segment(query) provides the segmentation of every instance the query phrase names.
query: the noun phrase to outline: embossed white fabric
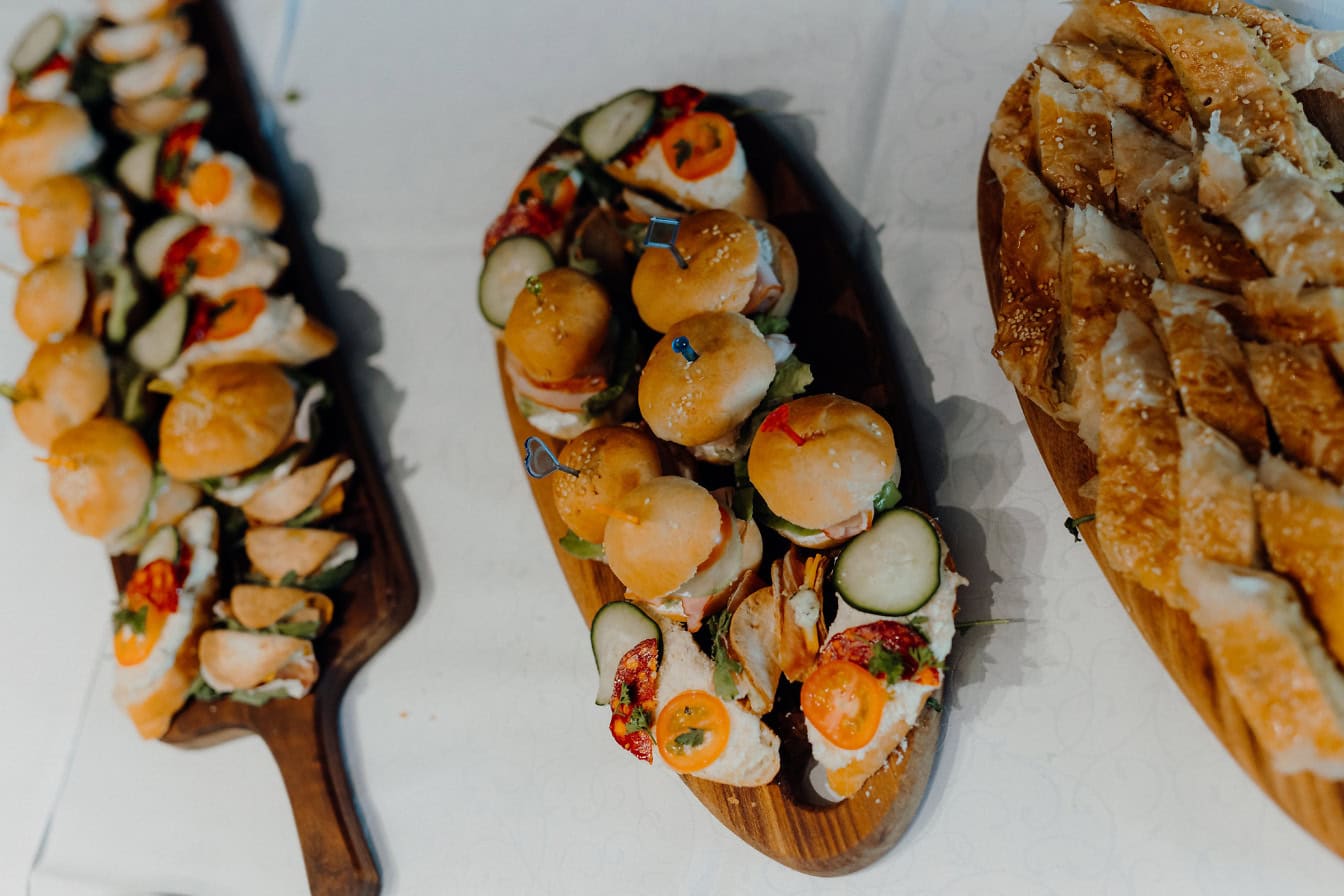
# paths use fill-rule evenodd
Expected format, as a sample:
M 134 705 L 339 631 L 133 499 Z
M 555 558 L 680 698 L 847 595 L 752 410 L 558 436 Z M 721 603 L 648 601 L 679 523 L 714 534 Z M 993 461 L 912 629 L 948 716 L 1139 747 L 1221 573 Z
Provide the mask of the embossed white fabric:
M 298 213 L 313 225 L 335 325 L 416 555 L 423 587 L 417 617 L 352 683 L 341 725 L 353 785 L 382 867 L 385 893 L 1100 894 L 1338 893 L 1344 865 L 1285 816 L 1232 762 L 1149 652 L 1084 549 L 1063 530 L 1064 510 L 1032 443 L 1015 396 L 989 356 L 992 334 L 974 220 L 977 170 L 989 122 L 1004 91 L 1066 12 L 1053 0 L 750 3 L 698 0 L 654 6 L 599 0 L 578 4 L 325 1 L 304 4 L 286 61 L 282 2 L 235 2 L 304 191 Z M 944 740 L 926 802 L 904 842 L 870 869 L 840 879 L 810 879 L 763 858 L 723 829 L 675 778 L 634 763 L 611 742 L 593 688 L 587 633 L 547 547 L 503 410 L 491 336 L 475 311 L 481 235 L 553 125 L 628 87 L 681 81 L 746 96 L 817 157 L 844 204 L 855 249 L 879 261 L 895 310 L 912 422 L 958 565 L 974 584 L 962 594 L 962 617 L 1021 620 L 960 635 Z M 291 894 L 306 891 L 297 838 L 276 768 L 255 737 L 197 753 L 141 742 L 111 703 L 106 617 L 113 585 L 97 546 L 64 532 L 29 448 L 5 414 L 0 425 L 0 568 L 6 570 L 0 680 L 0 892 L 19 892 L 46 830 L 30 889 L 37 896 L 142 892 Z M 16 376 L 29 350 L 14 326 L 0 320 L 0 379 Z M 14 34 L 36 10 L 0 3 L 0 34 Z M 18 263 L 11 227 L 0 226 L 0 260 Z M 1313 0 L 1303 14 L 1342 16 L 1337 0 Z

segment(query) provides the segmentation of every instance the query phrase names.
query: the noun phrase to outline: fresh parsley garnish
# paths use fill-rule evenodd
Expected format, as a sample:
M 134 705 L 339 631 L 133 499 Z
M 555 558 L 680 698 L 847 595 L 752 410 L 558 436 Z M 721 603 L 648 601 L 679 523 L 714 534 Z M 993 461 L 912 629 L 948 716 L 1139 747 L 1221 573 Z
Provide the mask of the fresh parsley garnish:
M 322 512 L 322 507 L 320 503 L 316 503 L 311 506 L 284 524 L 286 527 L 295 528 L 301 528 L 318 519 Z
M 1095 520 L 1095 513 L 1077 517 L 1067 517 L 1064 524 L 1066 529 L 1074 538 L 1076 543 L 1082 541 L 1080 533 L 1078 529 L 1079 525 L 1091 522 Z
M 629 705 L 634 701 L 629 683 L 623 683 L 620 688 L 616 702 L 618 707 L 624 707 Z
M 202 677 L 198 675 L 193 684 L 189 692 L 189 697 L 200 700 L 207 701 L 213 701 L 219 699 L 222 695 L 211 687 Z
M 611 369 L 612 373 L 608 388 L 587 399 L 583 405 L 584 411 L 591 417 L 599 416 L 623 395 L 639 363 L 641 353 L 638 337 L 633 327 L 621 326 L 621 331 Z
M 537 275 L 533 275 L 528 277 L 525 283 L 525 288 L 535 296 L 540 296 L 542 291 L 542 283 Z
M 282 622 L 274 624 L 269 630 L 276 634 L 280 635 L 311 640 L 316 636 L 321 626 L 321 622 L 317 620 L 299 622 Z
M 586 540 L 570 530 L 558 540 L 559 546 L 578 559 L 591 560 L 598 560 L 603 559 L 605 555 L 603 546 Z
M 644 708 L 635 708 L 626 723 L 626 730 L 627 734 L 633 734 L 642 731 L 646 731 L 650 729 L 652 721 L 649 713 Z
M 884 678 L 888 682 L 901 681 L 905 676 L 906 663 L 902 654 L 889 649 L 880 643 L 874 643 L 868 664 L 868 671 L 875 676 Z
M 738 695 L 738 688 L 735 676 L 743 670 L 743 666 L 731 656 L 728 649 L 727 640 L 731 618 L 731 611 L 725 609 L 708 620 L 715 669 L 713 679 L 715 694 L 724 700 L 735 700 Z
M 679 168 L 689 160 L 693 153 L 693 148 L 691 143 L 684 139 L 679 139 L 674 144 L 675 153 L 674 162 L 674 167 Z
M 689 750 L 700 746 L 704 743 L 706 734 L 705 730 L 699 728 L 691 727 L 676 736 L 672 741 L 669 748 L 673 753 L 682 754 Z
M 910 657 L 917 664 L 912 676 L 916 676 L 926 668 L 940 669 L 944 668 L 944 663 L 938 659 L 929 646 L 920 646 L 910 650 Z
M 281 578 L 278 584 L 281 587 L 294 587 L 299 581 L 299 574 L 294 570 L 290 570 Z
M 147 605 L 133 611 L 127 608 L 118 609 L 113 615 L 112 619 L 114 632 L 119 630 L 124 626 L 129 627 L 134 634 L 142 635 L 145 633 L 148 607 Z
M 902 495 L 895 482 L 887 480 L 874 498 L 873 503 L 875 512 L 880 513 L 896 506 L 900 502 Z
M 924 638 L 927 642 L 929 639 L 923 628 L 928 622 L 927 616 L 918 615 L 907 618 L 907 624 Z

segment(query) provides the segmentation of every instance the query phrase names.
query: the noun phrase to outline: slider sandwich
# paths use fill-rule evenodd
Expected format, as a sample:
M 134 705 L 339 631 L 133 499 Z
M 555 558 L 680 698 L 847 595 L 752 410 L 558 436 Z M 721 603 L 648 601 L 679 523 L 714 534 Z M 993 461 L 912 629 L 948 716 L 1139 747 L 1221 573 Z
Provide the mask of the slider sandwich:
M 631 490 L 617 503 L 605 528 L 603 541 L 609 566 L 634 599 L 666 618 L 685 622 L 690 631 L 697 631 L 705 618 L 729 603 L 731 598 L 755 591 L 755 572 L 762 559 L 762 542 L 755 522 L 735 518 L 725 494 L 714 495 L 690 479 L 664 475 Z
M 102 540 L 111 555 L 138 551 L 152 530 L 178 522 L 200 502 L 200 490 L 155 472 L 148 449 L 136 431 L 124 423 L 108 417 L 96 417 L 58 436 L 50 447 L 50 494 L 68 526 L 75 532 Z
M 191 43 L 175 46 L 169 46 L 150 56 L 124 65 L 113 73 L 110 80 L 111 95 L 118 105 L 127 106 L 163 98 L 175 100 L 188 97 L 206 74 L 206 56 L 202 47 Z
M 248 287 L 265 290 L 273 284 L 289 261 L 288 249 L 245 228 L 202 224 L 185 215 L 170 215 L 151 224 L 136 240 L 133 250 L 136 265 L 146 278 L 158 280 L 166 298 L 180 292 L 204 295 L 217 301 L 228 293 Z
M 688 266 L 682 268 L 673 253 L 667 249 L 647 248 L 639 260 L 631 287 L 635 304 L 644 322 L 657 332 L 667 332 L 674 324 L 698 313 L 714 311 L 787 317 L 799 286 L 797 258 L 786 236 L 773 225 L 724 210 L 713 210 L 697 213 L 682 220 L 675 243 L 677 251 Z
M 113 616 L 113 645 L 116 662 L 114 696 L 146 739 L 160 738 L 167 732 L 173 716 L 193 692 L 199 669 L 197 640 L 210 621 L 210 607 L 218 587 L 218 521 L 214 510 L 203 506 L 191 512 L 177 524 L 156 529 L 137 559 L 137 567 Z
M 606 426 L 586 431 L 565 445 L 557 455 L 560 465 L 579 471 L 577 476 L 558 472 L 550 477 L 554 502 L 557 511 L 569 530 L 559 543 L 571 553 L 583 559 L 603 559 L 603 542 L 610 511 L 628 492 L 664 474 L 663 453 L 657 440 L 641 429 L 630 426 Z
M 60 174 L 40 181 L 24 194 L 18 210 L 17 229 L 23 253 L 36 264 L 69 255 L 87 258 L 92 268 L 101 269 L 119 260 L 124 254 L 132 221 L 123 201 L 117 193 L 90 179 L 71 174 Z
M 320 593 L 296 588 L 244 584 L 234 586 L 227 600 L 216 603 L 213 614 L 230 629 L 312 639 L 317 636 L 329 623 L 333 614 L 332 600 Z
M 342 510 L 345 498 L 345 484 L 355 473 L 355 461 L 344 455 L 333 455 L 314 464 L 296 469 L 283 478 L 272 479 L 260 487 L 241 507 L 250 524 L 303 526 L 334 516 Z
M 260 584 L 299 588 L 312 591 L 325 591 L 336 587 L 350 575 L 358 556 L 358 545 L 354 538 L 341 532 L 325 529 L 286 527 L 257 526 L 249 529 L 244 536 L 245 552 L 252 566 L 251 578 Z
M 31 102 L 11 111 L 0 120 L 0 178 L 12 189 L 21 194 L 26 193 L 41 181 L 54 175 L 76 171 L 92 164 L 102 150 L 103 141 L 92 129 L 87 115 L 79 107 L 55 102 Z
M 110 371 L 108 359 L 99 341 L 85 334 L 71 333 L 58 341 L 41 343 L 34 352 L 24 373 L 9 393 L 16 422 L 26 438 L 39 448 L 48 449 L 61 434 L 95 417 L 102 408 L 110 393 Z
M 9 57 L 9 66 L 12 76 L 8 104 L 11 111 L 26 102 L 50 102 L 59 100 L 70 86 L 72 72 L 83 30 L 78 23 L 57 12 L 48 12 L 33 22 L 17 41 Z
M 93 57 L 106 64 L 119 66 L 142 60 L 159 53 L 183 45 L 189 37 L 189 24 L 184 16 L 177 15 L 166 15 L 161 17 L 96 28 L 89 37 L 88 50 Z
M 237 701 L 260 705 L 277 698 L 299 699 L 307 694 L 318 679 L 319 668 L 311 640 L 284 635 L 225 629 L 211 629 L 201 635 L 199 648 L 201 680 L 216 694 L 225 694 Z
M 782 406 L 761 424 L 752 441 L 747 466 L 749 479 L 768 509 L 759 515 L 764 523 L 801 547 L 820 549 L 836 546 L 870 528 L 875 513 L 896 504 L 901 469 L 891 427 L 880 415 L 862 404 L 837 395 L 816 395 L 798 399 Z
M 117 177 L 132 194 L 144 201 L 156 200 L 170 209 L 187 214 L 205 223 L 241 227 L 269 234 L 278 227 L 283 211 L 279 191 L 273 183 L 255 175 L 248 163 L 234 153 L 217 151 L 201 137 L 202 121 L 196 120 L 180 125 L 162 136 L 141 138 L 123 155 L 117 165 Z
M 556 268 L 529 278 L 515 299 L 504 328 L 503 339 L 507 351 L 505 364 L 517 406 L 534 428 L 559 438 L 572 439 L 587 429 L 619 419 L 633 402 L 627 385 L 636 365 L 634 334 L 613 317 L 610 301 L 604 289 L 589 276 L 570 268 Z
M 266 483 L 287 477 L 302 460 L 314 438 L 314 415 L 326 389 L 319 381 L 302 389 L 278 365 L 247 362 L 209 366 L 190 375 L 169 401 L 159 425 L 159 457 L 164 469 L 176 479 L 200 483 L 217 501 L 238 506 L 252 498 Z
M 661 439 L 688 448 L 698 460 L 727 465 L 740 459 L 746 450 L 748 422 L 763 404 L 772 406 L 802 391 L 811 381 L 810 368 L 793 356 L 793 345 L 782 333 L 764 337 L 753 322 L 735 312 L 706 312 L 675 323 L 654 348 L 641 375 L 638 390 L 639 409 L 653 433 Z
M 14 317 L 21 331 L 32 341 L 40 343 L 73 333 L 83 321 L 90 293 L 90 275 L 82 261 L 67 255 L 36 265 L 19 279 L 15 294 Z

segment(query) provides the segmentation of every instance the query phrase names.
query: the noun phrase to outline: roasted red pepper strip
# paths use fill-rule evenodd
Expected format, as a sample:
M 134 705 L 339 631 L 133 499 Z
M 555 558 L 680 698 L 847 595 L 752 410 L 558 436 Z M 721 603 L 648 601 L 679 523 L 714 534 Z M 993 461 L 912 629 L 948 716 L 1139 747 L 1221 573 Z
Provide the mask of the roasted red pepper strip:
M 867 669 L 874 650 L 874 644 L 879 643 L 889 651 L 902 657 L 903 667 L 902 680 L 913 680 L 926 671 L 912 655 L 915 649 L 928 646 L 928 642 L 922 634 L 911 626 L 895 621 L 881 621 L 845 630 L 835 634 L 823 647 L 817 657 L 817 665 L 830 660 L 847 660 Z M 924 683 L 936 684 L 936 679 L 930 682 L 920 681 Z
M 177 611 L 179 600 L 179 588 L 181 583 L 176 566 L 168 559 L 159 559 L 135 571 L 126 588 L 128 606 L 134 608 L 146 603 L 162 613 L 171 613 Z
M 210 330 L 216 308 L 204 300 L 196 299 L 193 303 L 193 309 L 182 347 L 182 351 L 205 339 Z
M 190 277 L 191 273 L 188 269 L 192 264 L 192 253 L 212 232 L 209 226 L 199 225 L 187 231 L 170 245 L 165 253 L 160 273 L 160 281 L 164 298 L 166 299 L 176 294 Z
M 185 178 L 187 163 L 201 134 L 203 121 L 197 120 L 183 124 L 169 132 L 163 140 L 155 169 L 154 188 L 154 199 L 171 208 L 176 207 L 176 198 Z
M 615 674 L 611 705 L 612 713 L 610 728 L 613 737 L 619 745 L 640 760 L 651 763 L 654 749 L 652 730 L 655 719 L 658 664 L 658 641 L 651 638 L 639 643 L 622 657 Z M 632 731 L 631 721 L 637 711 L 642 715 L 643 724 Z

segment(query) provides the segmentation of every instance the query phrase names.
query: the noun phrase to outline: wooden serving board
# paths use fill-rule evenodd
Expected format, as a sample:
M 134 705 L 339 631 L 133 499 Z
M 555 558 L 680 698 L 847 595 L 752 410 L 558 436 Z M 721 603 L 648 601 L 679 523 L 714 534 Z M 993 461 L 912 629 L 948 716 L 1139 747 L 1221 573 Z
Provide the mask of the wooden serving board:
M 1137 628 L 1196 710 L 1244 770 L 1290 816 L 1331 850 L 1344 858 L 1344 783 L 1329 781 L 1307 773 L 1285 775 L 1275 772 L 1222 678 L 1213 667 L 1204 644 L 1187 613 L 1173 609 L 1161 597 L 1120 576 L 1106 561 L 1093 525 L 1078 527 L 1099 567 Z M 1025 418 L 1070 516 L 1077 517 L 1093 513 L 1095 501 L 1082 495 L 1079 489 L 1096 475 L 1095 456 L 1073 432 L 1066 430 L 1028 399 L 1020 398 Z M 985 154 L 982 160 L 978 190 L 978 222 L 983 261 L 991 305 L 996 312 L 1002 297 L 999 255 L 1003 194 Z M 1321 91 L 1304 91 L 1298 95 L 1309 116 L 1338 149 L 1344 149 L 1344 100 Z
M 332 624 L 313 642 L 322 673 L 311 694 L 301 700 L 275 700 L 259 708 L 225 699 L 209 703 L 194 701 L 178 714 L 164 740 L 184 748 L 201 748 L 253 732 L 265 741 L 280 769 L 295 818 L 311 891 L 316 896 L 371 896 L 380 890 L 379 869 L 362 826 L 342 757 L 339 730 L 339 706 L 347 686 L 360 667 L 410 620 L 418 599 L 418 583 L 410 555 L 339 352 L 307 368 L 326 382 L 334 401 L 323 415 L 320 457 L 337 450 L 349 454 L 358 466 L 342 514 L 324 524 L 357 537 L 360 553 L 354 574 L 330 595 L 336 607 Z M 310 256 L 306 222 L 295 220 L 294 192 L 285 182 L 266 133 L 230 20 L 216 0 L 201 0 L 188 6 L 193 41 L 206 48 L 210 71 L 198 92 L 212 103 L 205 136 L 213 145 L 239 153 L 261 174 L 279 184 L 287 213 L 275 239 L 290 249 L 290 265 L 272 292 L 292 295 L 320 320 L 328 320 Z M 241 549 L 222 546 L 222 597 L 247 568 Z M 134 567 L 134 556 L 114 559 L 118 587 L 123 589 Z
M 878 272 L 858 265 L 844 242 L 842 221 L 823 197 L 833 194 L 815 163 L 799 154 L 766 122 L 725 97 L 713 97 L 704 106 L 732 117 L 753 173 L 769 201 L 770 221 L 786 233 L 798 256 L 801 283 L 788 328 L 800 358 L 811 365 L 816 378 L 808 393 L 838 392 L 868 404 L 892 422 L 902 467 L 901 488 L 906 505 L 932 511 L 923 481 L 890 338 L 889 309 Z M 798 704 L 798 686 L 784 683 L 767 722 L 781 735 L 781 774 L 767 787 L 733 787 L 682 776 L 689 789 L 730 830 L 765 855 L 798 871 L 821 876 L 840 876 L 870 865 L 894 846 L 912 822 L 931 775 L 942 723 L 942 714 L 927 708 L 910 735 L 902 758 L 894 754 L 855 797 L 837 805 L 818 805 L 801 786 L 811 757 Z M 555 543 L 568 530 L 555 509 L 549 480 L 528 480 L 555 553 L 580 612 L 588 623 L 603 604 L 625 597 L 625 589 L 605 565 L 575 558 Z M 500 377 L 521 464 L 523 440 L 535 434 L 557 452 L 562 442 L 532 429 L 515 405 L 503 366 L 504 348 L 499 344 Z M 766 529 L 766 563 L 783 553 L 784 542 Z M 613 744 L 611 762 L 632 761 Z M 594 724 L 607 724 L 595 711 Z

